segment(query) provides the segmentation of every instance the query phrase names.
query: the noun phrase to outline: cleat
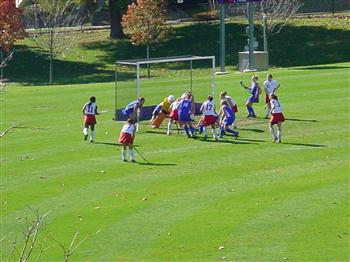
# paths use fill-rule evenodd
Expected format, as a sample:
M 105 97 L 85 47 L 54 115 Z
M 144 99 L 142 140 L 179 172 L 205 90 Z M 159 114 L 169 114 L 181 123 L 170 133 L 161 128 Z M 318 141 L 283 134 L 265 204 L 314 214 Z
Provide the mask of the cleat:
M 129 160 L 133 163 L 135 163 L 137 162 L 133 159 Z
M 250 116 L 253 118 L 256 118 L 256 115 L 255 114 Z
M 90 143 L 94 143 L 94 141 L 92 140 L 90 140 Z
M 239 133 L 238 131 L 237 134 L 234 135 L 236 140 L 238 139 Z
M 122 159 L 123 162 L 127 162 L 127 160 L 126 159 Z
M 88 135 L 84 135 L 84 140 L 86 141 L 88 137 Z
M 277 138 L 274 138 L 272 141 L 272 143 L 276 143 L 277 142 Z
M 277 140 L 277 143 L 282 143 L 282 141 L 281 140 Z

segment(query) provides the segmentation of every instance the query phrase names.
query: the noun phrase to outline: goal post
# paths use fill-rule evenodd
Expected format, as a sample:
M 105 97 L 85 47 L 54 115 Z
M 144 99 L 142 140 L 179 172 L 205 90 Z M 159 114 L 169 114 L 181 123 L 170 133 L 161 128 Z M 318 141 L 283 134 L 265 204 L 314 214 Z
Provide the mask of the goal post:
M 142 95 L 144 95 L 143 89 L 146 89 L 142 86 L 149 84 L 141 76 L 141 68 L 143 65 L 171 63 L 181 62 L 190 64 L 188 65 L 189 71 L 189 80 L 186 85 L 186 90 L 190 90 L 192 93 L 193 87 L 193 62 L 203 60 L 211 61 L 211 65 L 207 68 L 211 71 L 210 81 L 211 93 L 214 96 L 216 87 L 215 78 L 216 69 L 215 64 L 215 56 L 175 56 L 173 57 L 163 57 L 147 59 L 120 60 L 116 62 L 115 67 L 115 121 L 125 120 L 125 117 L 121 114 L 121 110 L 126 106 L 126 102 L 121 98 L 128 96 L 130 101 L 135 100 Z M 129 83 L 127 88 L 123 82 L 123 74 L 127 74 L 124 72 L 119 70 L 120 66 L 133 68 L 133 73 L 127 75 L 127 79 L 135 79 L 134 89 L 131 81 Z M 150 119 L 152 114 L 151 114 L 156 105 L 156 104 L 150 105 L 146 96 L 146 102 L 141 119 Z M 130 93 L 134 93 L 135 94 L 130 96 Z M 132 90 L 136 90 L 136 92 Z

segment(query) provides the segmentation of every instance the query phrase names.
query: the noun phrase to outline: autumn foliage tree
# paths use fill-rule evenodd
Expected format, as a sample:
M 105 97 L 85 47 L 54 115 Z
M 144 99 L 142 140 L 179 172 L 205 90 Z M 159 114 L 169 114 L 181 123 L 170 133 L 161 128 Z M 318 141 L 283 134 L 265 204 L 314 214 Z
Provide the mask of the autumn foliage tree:
M 11 0 L 1 0 L 0 3 L 0 43 L 5 51 L 10 51 L 13 45 L 18 39 L 22 39 L 25 34 L 24 28 L 21 19 L 22 11 L 15 6 L 15 1 Z
M 12 50 L 13 45 L 18 39 L 22 39 L 25 34 L 24 28 L 21 19 L 22 11 L 18 8 L 16 8 L 14 0 L 0 0 L 0 35 L 1 57 L 0 65 L 1 69 L 1 80 L 3 76 L 3 72 L 2 70 L 5 66 L 12 55 L 11 48 Z M 3 51 L 5 51 L 5 58 L 3 55 Z
M 150 45 L 159 43 L 164 42 L 168 40 L 171 34 L 171 29 L 166 23 L 166 6 L 164 0 L 137 0 L 137 2 L 129 5 L 127 12 L 122 18 L 122 24 L 124 31 L 131 39 L 133 45 L 146 45 L 146 54 L 148 60 L 149 58 L 149 51 Z M 149 69 L 148 65 L 148 77 L 150 76 Z

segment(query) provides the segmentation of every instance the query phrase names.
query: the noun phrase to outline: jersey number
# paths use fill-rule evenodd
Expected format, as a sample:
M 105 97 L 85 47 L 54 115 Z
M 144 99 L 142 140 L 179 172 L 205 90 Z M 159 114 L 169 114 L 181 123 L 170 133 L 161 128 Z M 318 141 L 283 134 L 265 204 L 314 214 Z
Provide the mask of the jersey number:
M 207 103 L 206 109 L 207 111 L 211 111 L 212 107 L 212 105 L 208 104 Z

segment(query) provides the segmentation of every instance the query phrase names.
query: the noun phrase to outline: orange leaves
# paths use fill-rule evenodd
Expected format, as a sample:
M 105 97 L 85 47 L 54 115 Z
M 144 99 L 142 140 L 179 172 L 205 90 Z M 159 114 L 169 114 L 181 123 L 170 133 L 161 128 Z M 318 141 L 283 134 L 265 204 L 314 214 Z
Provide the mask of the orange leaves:
M 153 43 L 157 43 L 166 41 L 169 37 L 171 30 L 166 24 L 166 12 L 164 0 L 137 0 L 137 4 L 133 3 L 128 6 L 127 13 L 123 16 L 122 21 L 122 25 L 125 33 L 130 36 L 131 40 L 134 45 L 148 45 Z
M 2 45 L 5 51 L 9 51 L 9 50 L 16 40 L 20 39 L 24 37 L 25 33 L 21 20 L 21 15 L 22 13 L 20 9 L 15 7 L 15 1 L 11 0 L 1 0 L 0 3 L 0 45 Z

